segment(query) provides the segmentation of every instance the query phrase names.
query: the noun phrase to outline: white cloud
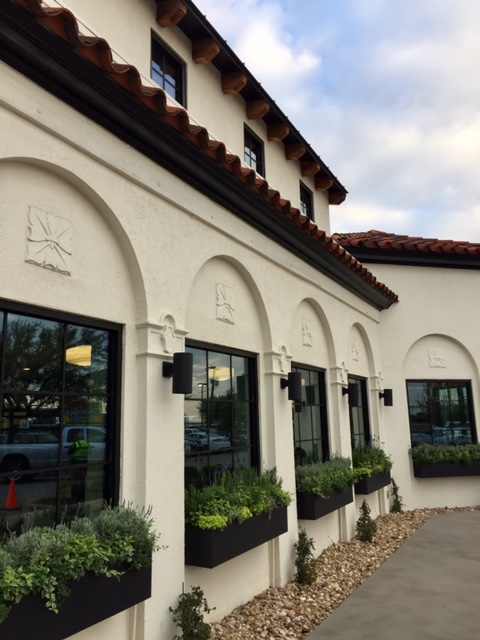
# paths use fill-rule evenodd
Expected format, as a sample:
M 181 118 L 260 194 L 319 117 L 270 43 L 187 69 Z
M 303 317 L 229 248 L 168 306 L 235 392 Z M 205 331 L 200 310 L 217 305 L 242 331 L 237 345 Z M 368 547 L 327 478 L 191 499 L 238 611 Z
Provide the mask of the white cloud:
M 478 80 L 480 4 L 477 0 L 408 0 L 398 3 L 387 0 L 344 0 L 340 3 L 321 3 L 316 0 L 303 0 L 301 4 L 280 0 L 196 0 L 198 5 L 266 89 L 350 192 L 346 202 L 339 207 L 332 207 L 332 229 L 345 231 L 378 228 L 392 232 L 480 241 L 480 182 L 476 176 L 480 160 L 480 84 Z

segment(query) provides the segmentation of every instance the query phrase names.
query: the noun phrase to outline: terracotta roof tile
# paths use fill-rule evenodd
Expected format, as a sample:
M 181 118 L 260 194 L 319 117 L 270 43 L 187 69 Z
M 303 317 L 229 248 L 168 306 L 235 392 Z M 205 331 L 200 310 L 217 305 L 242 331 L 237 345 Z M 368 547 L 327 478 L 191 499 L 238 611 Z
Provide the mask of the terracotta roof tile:
M 464 241 L 442 240 L 431 238 L 412 237 L 404 235 L 398 235 L 376 230 L 371 230 L 367 232 L 343 233 L 333 234 L 333 238 L 345 248 L 359 248 L 378 249 L 386 251 L 392 250 L 425 253 L 448 254 L 467 255 L 480 256 L 480 244 Z
M 119 64 L 113 61 L 112 50 L 107 41 L 101 38 L 82 35 L 79 30 L 79 24 L 74 16 L 68 9 L 44 7 L 41 0 L 15 0 L 18 4 L 37 17 L 40 21 L 121 86 L 171 126 L 185 136 L 195 145 L 270 204 L 281 214 L 288 218 L 317 242 L 319 246 L 333 254 L 391 302 L 398 301 L 398 296 L 382 283 L 378 283 L 375 277 L 353 256 L 345 248 L 349 246 L 350 238 L 361 241 L 365 234 L 352 234 L 341 236 L 329 237 L 287 200 L 283 199 L 277 191 L 269 187 L 267 181 L 257 176 L 253 169 L 245 167 L 238 156 L 227 152 L 224 143 L 211 139 L 207 129 L 192 122 L 186 109 L 168 106 L 164 90 L 143 85 L 140 74 L 136 68 L 127 64 Z

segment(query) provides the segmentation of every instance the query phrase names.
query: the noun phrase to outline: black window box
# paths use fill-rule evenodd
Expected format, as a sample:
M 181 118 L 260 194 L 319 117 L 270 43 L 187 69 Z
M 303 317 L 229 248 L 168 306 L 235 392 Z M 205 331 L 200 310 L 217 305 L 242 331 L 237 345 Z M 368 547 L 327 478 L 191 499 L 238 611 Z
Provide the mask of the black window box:
M 470 463 L 466 464 L 446 461 L 438 462 L 416 466 L 414 464 L 414 476 L 418 478 L 454 477 L 463 477 L 480 475 L 480 460 L 474 460 Z
M 317 496 L 312 493 L 297 492 L 297 514 L 299 519 L 314 520 L 318 519 L 343 507 L 353 501 L 353 496 L 352 489 L 350 486 L 345 492 L 334 492 L 324 498 Z
M 234 522 L 223 530 L 204 530 L 187 523 L 185 531 L 185 564 L 208 568 L 213 568 L 262 544 L 286 532 L 288 528 L 286 507 L 273 510 L 270 514 L 265 513 L 246 520 L 242 523 Z
M 386 472 L 382 472 L 374 473 L 370 476 L 365 476 L 359 481 L 354 485 L 355 493 L 361 495 L 370 494 L 386 486 L 390 485 L 391 481 L 390 471 Z
M 40 640 L 39 638 L 48 636 L 48 640 L 63 640 L 81 631 L 148 599 L 151 595 L 151 568 L 127 570 L 120 580 L 90 573 L 80 580 L 71 582 L 69 586 L 71 593 L 62 603 L 57 614 L 46 608 L 45 601 L 39 596 L 33 595 L 25 597 L 13 607 L 5 621 L 0 626 L 0 639 Z

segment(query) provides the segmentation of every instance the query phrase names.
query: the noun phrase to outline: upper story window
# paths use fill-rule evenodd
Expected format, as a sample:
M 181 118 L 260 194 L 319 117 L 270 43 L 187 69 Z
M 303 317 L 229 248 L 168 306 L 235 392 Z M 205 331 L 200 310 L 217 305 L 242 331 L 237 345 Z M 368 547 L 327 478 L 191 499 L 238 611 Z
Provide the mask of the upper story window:
M 187 351 L 193 354 L 193 392 L 185 397 L 185 420 L 184 425 L 185 441 L 185 465 L 186 483 L 200 486 L 211 481 L 214 471 L 245 466 L 258 468 L 258 427 L 256 381 L 256 362 L 253 356 L 240 352 L 191 345 L 187 347 Z
M 184 64 L 180 61 L 153 36 L 152 44 L 151 77 L 162 89 L 179 103 L 185 106 L 185 81 Z
M 100 510 L 105 502 L 115 502 L 118 496 L 117 433 L 119 383 L 118 378 L 120 331 L 118 326 L 26 308 L 21 305 L 0 304 L 0 482 L 8 482 L 12 477 L 18 482 L 29 481 L 22 491 L 22 519 L 28 514 L 42 514 L 42 524 L 53 524 L 63 518 L 80 513 Z M 17 523 L 14 518 L 9 518 L 8 525 L 13 530 Z
M 370 426 L 369 421 L 367 390 L 367 379 L 349 376 L 348 381 L 349 385 L 353 384 L 357 387 L 358 401 L 357 407 L 349 404 L 350 424 L 352 448 L 360 448 L 368 446 L 371 442 Z
M 244 135 L 244 160 L 246 164 L 255 170 L 258 174 L 263 176 L 265 175 L 264 160 L 264 153 L 263 144 L 261 140 L 247 128 L 245 126 Z
M 314 219 L 313 194 L 304 184 L 300 182 L 300 207 L 301 213 L 309 218 L 313 221 Z
M 323 371 L 293 366 L 292 371 L 300 372 L 302 380 L 302 402 L 294 403 L 293 409 L 294 442 L 295 452 L 295 465 L 301 465 L 324 461 L 329 459 L 328 429 L 327 419 L 325 385 L 325 375 Z
M 471 385 L 469 381 L 452 381 L 436 380 L 434 381 L 407 381 L 407 389 L 411 437 L 412 446 L 425 443 L 438 445 L 455 444 L 468 444 L 476 442 L 476 438 L 471 391 Z

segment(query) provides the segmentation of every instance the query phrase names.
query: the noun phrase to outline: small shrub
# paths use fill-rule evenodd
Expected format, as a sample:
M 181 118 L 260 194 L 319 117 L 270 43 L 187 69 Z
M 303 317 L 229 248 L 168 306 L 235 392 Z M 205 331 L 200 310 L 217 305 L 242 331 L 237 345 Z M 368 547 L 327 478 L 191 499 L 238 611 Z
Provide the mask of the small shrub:
M 374 537 L 377 530 L 377 526 L 375 522 L 370 515 L 370 508 L 366 501 L 367 500 L 363 500 L 360 510 L 360 516 L 356 523 L 356 527 L 357 535 L 358 539 L 364 542 L 372 542 Z
M 311 584 L 315 581 L 317 574 L 317 570 L 316 561 L 313 553 L 314 547 L 313 539 L 308 537 L 305 529 L 300 529 L 299 533 L 298 542 L 294 545 L 295 553 L 295 565 L 296 569 L 295 580 L 300 584 Z
M 402 498 L 399 494 L 399 490 L 398 486 L 393 478 L 391 480 L 392 488 L 393 502 L 392 500 L 391 512 L 398 513 L 404 513 L 403 507 L 405 506 L 403 502 Z
M 170 608 L 170 612 L 173 613 L 173 622 L 182 630 L 182 636 L 175 635 L 173 640 L 208 640 L 211 636 L 211 629 L 209 624 L 204 622 L 203 618 L 205 613 L 212 611 L 209 607 L 203 591 L 200 587 L 195 586 L 190 593 L 184 593 L 180 595 L 178 606 L 174 609 Z

